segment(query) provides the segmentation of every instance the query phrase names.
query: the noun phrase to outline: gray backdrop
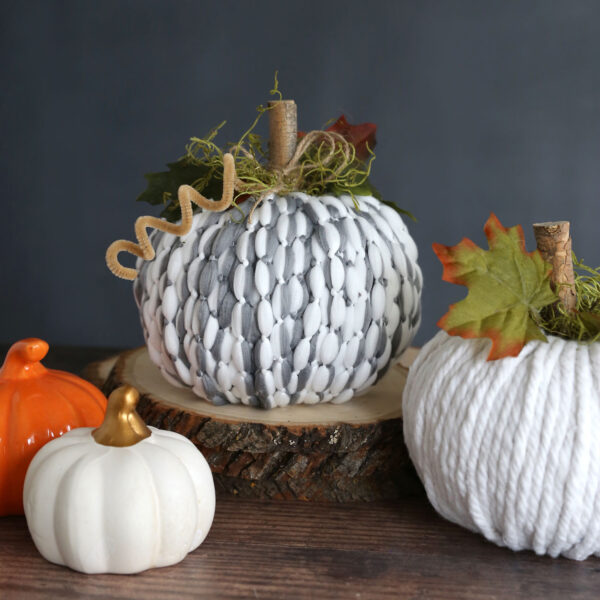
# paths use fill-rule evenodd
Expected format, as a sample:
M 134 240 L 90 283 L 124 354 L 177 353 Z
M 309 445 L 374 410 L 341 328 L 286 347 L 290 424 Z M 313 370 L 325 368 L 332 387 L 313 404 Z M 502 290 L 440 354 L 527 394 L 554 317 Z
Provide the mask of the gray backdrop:
M 600 218 L 600 2 L 584 1 L 332 1 L 268 2 L 112 1 L 4 2 L 1 13 L 2 130 L 0 171 L 2 184 L 0 342 L 35 335 L 56 343 L 132 346 L 143 342 L 130 283 L 115 279 L 104 266 L 104 249 L 117 237 L 132 238 L 134 219 L 148 208 L 133 201 L 145 185 L 142 175 L 181 155 L 187 139 L 228 118 L 222 141 L 236 140 L 254 118 L 256 105 L 266 101 L 277 68 L 284 95 L 298 101 L 300 128 L 312 129 L 343 112 L 354 122 L 373 121 L 380 127 L 373 181 L 386 197 L 413 211 L 420 221 L 409 225 L 419 246 L 425 279 L 423 325 L 416 342 L 422 343 L 436 332 L 435 323 L 449 304 L 464 295 L 463 289 L 440 281 L 441 268 L 430 247 L 433 240 L 452 245 L 465 235 L 483 243 L 482 225 L 492 209 L 507 224 L 527 225 L 537 220 L 571 219 L 575 250 L 592 264 L 600 263 L 597 235 Z

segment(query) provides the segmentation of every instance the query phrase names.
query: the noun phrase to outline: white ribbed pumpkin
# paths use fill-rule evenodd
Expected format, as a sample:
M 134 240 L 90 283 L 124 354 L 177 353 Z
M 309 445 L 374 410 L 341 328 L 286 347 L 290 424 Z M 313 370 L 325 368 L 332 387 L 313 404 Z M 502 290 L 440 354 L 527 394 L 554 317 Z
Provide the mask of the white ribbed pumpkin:
M 484 339 L 466 340 L 441 331 L 422 349 L 410 370 L 403 398 L 404 434 L 410 454 L 434 507 L 446 518 L 483 535 L 491 541 L 514 550 L 531 549 L 540 554 L 561 555 L 579 560 L 600 552 L 600 343 L 585 344 L 548 336 L 548 342 L 528 342 L 519 355 L 494 361 L 486 361 L 491 341 Z
M 86 573 L 114 573 L 129 574 L 177 563 L 202 543 L 211 526 L 215 508 L 215 491 L 211 471 L 205 459 L 192 443 L 180 434 L 151 428 L 151 436 L 129 447 L 113 447 L 97 443 L 92 436 L 92 428 L 78 428 L 49 443 L 36 454 L 27 473 L 24 490 L 24 506 L 29 529 L 37 549 L 47 560 Z

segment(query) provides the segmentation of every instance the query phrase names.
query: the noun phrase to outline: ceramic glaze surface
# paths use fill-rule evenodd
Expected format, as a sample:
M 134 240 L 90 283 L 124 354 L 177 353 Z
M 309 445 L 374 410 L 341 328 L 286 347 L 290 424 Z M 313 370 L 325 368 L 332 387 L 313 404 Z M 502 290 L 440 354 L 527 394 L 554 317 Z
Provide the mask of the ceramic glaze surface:
M 101 425 L 106 407 L 106 399 L 98 389 L 86 381 L 67 372 L 47 369 L 40 363 L 50 348 L 44 340 L 29 337 L 12 345 L 0 370 L 0 516 L 7 515 L 23 514 L 23 486 L 27 469 L 36 452 L 46 443 L 76 427 Z
M 410 370 L 403 398 L 404 438 L 431 502 L 444 517 L 479 533 L 496 543 L 516 550 L 531 549 L 540 554 L 561 555 L 580 560 L 592 554 L 600 555 L 600 445 L 597 440 L 600 429 L 600 343 L 584 344 L 549 336 L 548 343 L 534 341 L 527 343 L 519 355 L 494 361 L 486 361 L 491 341 L 482 339 L 468 340 L 450 336 L 442 331 L 423 347 Z
M 350 197 L 312 197 L 300 192 L 281 197 L 276 195 L 266 199 L 257 210 L 252 223 L 240 223 L 241 213 L 232 209 L 223 213 L 202 212 L 195 215 L 191 232 L 182 238 L 154 230 L 150 239 L 157 253 L 154 262 L 138 261 L 139 274 L 133 285 L 150 357 L 171 383 L 188 386 L 198 395 L 218 404 L 238 403 L 269 408 L 296 403 L 343 402 L 372 385 L 388 366 L 410 343 L 420 323 L 421 272 L 417 264 L 417 248 L 399 214 L 372 197 L 357 197 L 361 209 L 357 212 Z M 246 215 L 251 205 L 250 200 L 239 206 Z
M 86 573 L 136 573 L 150 568 L 171 565 L 180 561 L 204 540 L 212 523 L 215 507 L 215 489 L 209 466 L 202 455 L 190 441 L 176 433 L 150 428 L 152 435 L 137 444 L 126 447 L 112 447 L 96 443 L 91 435 L 92 428 L 79 428 L 46 445 L 34 458 L 27 473 L 24 492 L 25 512 L 29 529 L 36 547 L 47 560 Z

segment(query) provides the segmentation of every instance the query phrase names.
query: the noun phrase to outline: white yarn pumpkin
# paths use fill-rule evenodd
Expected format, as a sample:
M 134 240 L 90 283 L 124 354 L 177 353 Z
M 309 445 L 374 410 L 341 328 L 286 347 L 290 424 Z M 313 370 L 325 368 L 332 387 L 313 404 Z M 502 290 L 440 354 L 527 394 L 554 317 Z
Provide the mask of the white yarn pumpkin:
M 466 340 L 441 331 L 422 349 L 410 370 L 403 400 L 404 430 L 406 444 L 432 504 L 445 518 L 482 534 L 491 541 L 514 550 L 531 549 L 538 554 L 560 555 L 581 561 L 591 554 L 600 555 L 600 343 L 585 344 L 548 336 L 548 342 L 529 341 L 517 357 L 486 361 L 491 341 L 484 339 Z
M 37 549 L 47 560 L 86 573 L 136 573 L 150 568 L 174 565 L 203 542 L 211 526 L 215 508 L 215 490 L 210 468 L 202 455 L 190 441 L 178 434 L 149 427 L 152 435 L 130 447 L 115 447 L 98 444 L 91 435 L 92 428 L 75 429 L 45 445 L 34 458 L 27 472 L 24 490 L 24 505 L 28 526 Z

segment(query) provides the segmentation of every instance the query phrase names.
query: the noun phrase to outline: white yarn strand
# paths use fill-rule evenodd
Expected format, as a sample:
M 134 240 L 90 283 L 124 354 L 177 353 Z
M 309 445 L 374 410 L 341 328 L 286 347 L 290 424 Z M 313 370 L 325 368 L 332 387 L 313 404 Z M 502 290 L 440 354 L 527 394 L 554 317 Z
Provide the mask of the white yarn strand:
M 490 341 L 483 339 L 468 340 L 450 336 L 442 331 L 424 346 L 410 370 L 403 401 L 404 435 L 411 456 L 433 505 L 445 518 L 484 535 L 489 540 L 514 550 L 531 549 L 538 554 L 559 555 L 581 560 L 592 554 L 600 555 L 600 445 L 597 441 L 600 430 L 600 344 L 583 344 L 550 336 L 548 343 L 534 341 L 527 344 L 518 357 L 486 362 Z

